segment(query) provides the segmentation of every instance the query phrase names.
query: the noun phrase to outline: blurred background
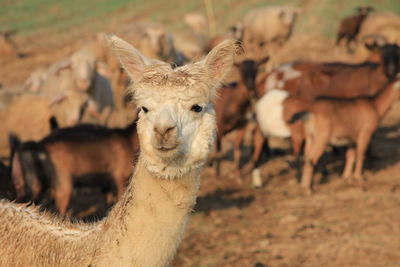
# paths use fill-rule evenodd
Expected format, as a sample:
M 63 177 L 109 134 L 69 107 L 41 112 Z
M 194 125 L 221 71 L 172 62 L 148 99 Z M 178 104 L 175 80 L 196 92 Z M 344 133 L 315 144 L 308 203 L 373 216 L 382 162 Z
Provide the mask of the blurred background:
M 363 181 L 344 182 L 340 177 L 346 156 L 342 149 L 325 148 L 314 177 L 314 192 L 305 191 L 298 183 L 303 160 L 292 146 L 290 135 L 268 134 L 260 128 L 260 99 L 274 89 L 282 90 L 291 96 L 302 97 L 301 88 L 321 88 L 320 79 L 327 88 L 352 90 L 366 84 L 363 88 L 334 97 L 374 97 L 381 89 L 390 88 L 397 80 L 400 66 L 400 1 L 394 0 L 281 0 L 202 0 L 184 1 L 94 0 L 88 1 L 66 0 L 0 0 L 0 197 L 21 202 L 34 202 L 44 209 L 89 221 L 101 219 L 122 193 L 132 171 L 132 166 L 139 151 L 135 125 L 137 109 L 126 89 L 131 82 L 105 44 L 104 35 L 113 33 L 128 41 L 150 58 L 156 58 L 178 66 L 201 58 L 223 39 L 235 38 L 242 42 L 244 52 L 239 56 L 221 91 L 221 99 L 216 104 L 219 134 L 217 147 L 204 171 L 200 195 L 185 236 L 172 266 L 400 266 L 400 176 L 400 105 L 394 101 L 372 137 L 365 159 Z M 264 104 L 263 113 L 268 121 L 275 113 L 282 118 L 282 99 Z M 350 78 L 351 69 L 367 67 L 374 71 Z M 300 84 L 290 90 L 290 82 L 299 76 L 307 78 L 308 85 Z M 258 132 L 269 145 L 254 142 Z M 61 180 L 72 185 L 70 191 L 57 184 Z M 255 147 L 266 151 L 256 158 L 253 154 Z M 294 62 L 312 62 L 313 66 L 296 66 Z M 383 47 L 388 44 L 393 45 L 387 55 Z M 348 115 L 358 120 L 357 109 Z M 325 94 L 315 93 L 310 102 Z M 344 64 L 354 64 L 339 70 Z

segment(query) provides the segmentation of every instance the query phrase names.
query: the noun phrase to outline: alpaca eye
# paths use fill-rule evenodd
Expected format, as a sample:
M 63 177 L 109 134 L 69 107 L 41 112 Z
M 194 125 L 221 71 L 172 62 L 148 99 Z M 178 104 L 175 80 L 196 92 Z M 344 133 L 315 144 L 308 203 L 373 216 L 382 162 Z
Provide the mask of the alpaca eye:
M 146 113 L 148 112 L 148 109 L 146 107 L 142 107 L 143 112 Z
M 197 112 L 197 113 L 201 112 L 203 108 L 200 106 L 196 104 L 191 107 L 191 111 Z

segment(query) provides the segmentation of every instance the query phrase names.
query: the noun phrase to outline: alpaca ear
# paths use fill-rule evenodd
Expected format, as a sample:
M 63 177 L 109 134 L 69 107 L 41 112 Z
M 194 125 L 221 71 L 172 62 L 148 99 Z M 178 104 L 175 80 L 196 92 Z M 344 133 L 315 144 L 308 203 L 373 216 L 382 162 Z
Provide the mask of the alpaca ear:
M 203 61 L 203 64 L 209 72 L 211 79 L 215 79 L 219 81 L 222 81 L 234 62 L 234 56 L 240 51 L 240 47 L 239 43 L 235 40 L 226 40 L 211 50 L 207 56 Z
M 106 40 L 111 49 L 113 53 L 119 60 L 121 64 L 131 78 L 135 81 L 137 81 L 141 79 L 143 71 L 145 67 L 151 64 L 151 60 L 147 58 L 140 52 L 135 48 L 127 42 L 118 37 L 114 35 L 107 35 Z

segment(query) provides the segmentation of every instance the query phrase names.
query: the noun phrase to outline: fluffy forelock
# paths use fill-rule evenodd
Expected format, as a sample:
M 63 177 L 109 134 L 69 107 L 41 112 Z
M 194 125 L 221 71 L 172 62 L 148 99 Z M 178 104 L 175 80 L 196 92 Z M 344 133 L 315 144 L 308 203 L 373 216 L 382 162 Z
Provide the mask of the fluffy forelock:
M 208 99 L 213 100 L 217 97 L 216 88 L 220 85 L 220 81 L 213 79 L 209 74 L 206 68 L 199 62 L 186 65 L 179 67 L 173 69 L 169 64 L 159 61 L 145 67 L 141 79 L 135 82 L 130 86 L 129 91 L 132 95 L 137 95 L 141 89 L 151 88 L 154 90 L 158 90 L 162 91 L 169 90 L 172 92 L 186 91 L 191 90 L 197 91 Z

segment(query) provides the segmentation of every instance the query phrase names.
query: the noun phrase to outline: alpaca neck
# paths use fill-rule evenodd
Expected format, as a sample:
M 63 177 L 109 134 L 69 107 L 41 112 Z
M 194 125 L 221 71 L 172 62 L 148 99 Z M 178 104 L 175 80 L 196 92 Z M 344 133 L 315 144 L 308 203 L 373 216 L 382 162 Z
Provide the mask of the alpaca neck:
M 103 265 L 108 266 L 115 264 L 116 259 L 122 260 L 117 266 L 165 266 L 172 258 L 181 240 L 188 217 L 195 202 L 199 186 L 200 167 L 177 179 L 160 179 L 147 170 L 142 156 L 137 165 L 134 177 L 122 199 L 111 212 L 103 226 L 105 231 L 102 252 L 105 257 L 100 257 Z M 118 229 L 116 233 L 114 228 Z
M 398 90 L 400 86 L 400 82 L 396 81 L 397 82 L 391 82 L 386 85 L 385 88 L 380 91 L 374 98 L 373 102 L 378 114 L 379 118 L 382 118 L 390 109 L 392 105 L 396 100 L 398 97 Z

